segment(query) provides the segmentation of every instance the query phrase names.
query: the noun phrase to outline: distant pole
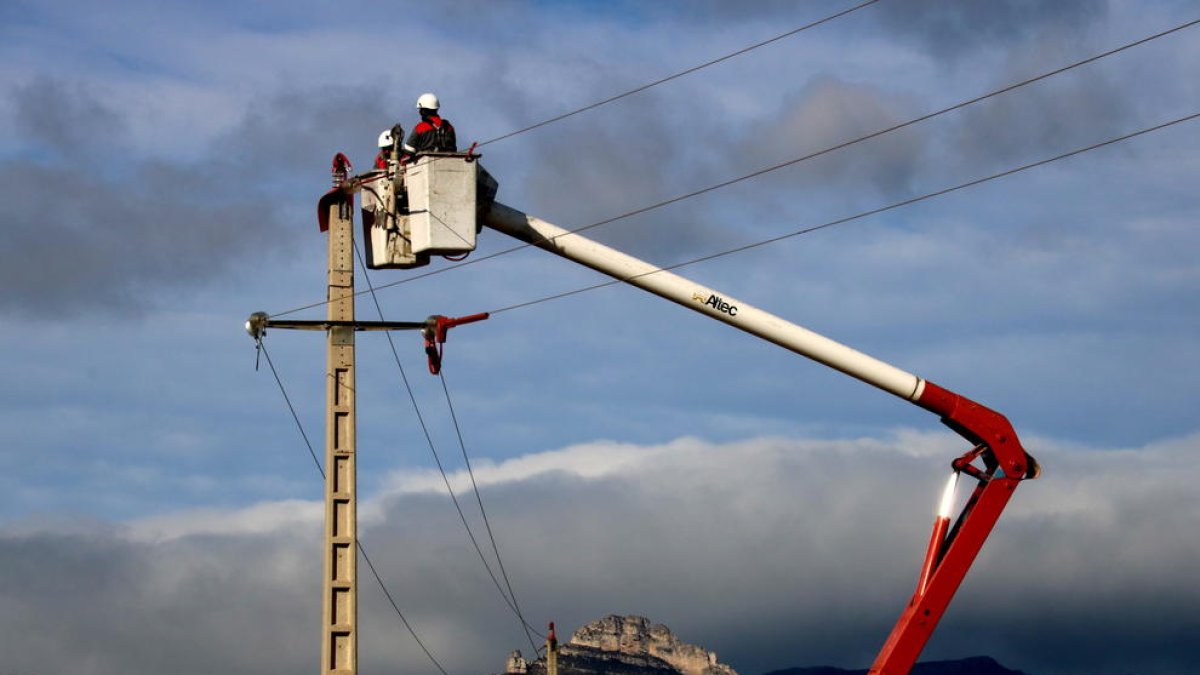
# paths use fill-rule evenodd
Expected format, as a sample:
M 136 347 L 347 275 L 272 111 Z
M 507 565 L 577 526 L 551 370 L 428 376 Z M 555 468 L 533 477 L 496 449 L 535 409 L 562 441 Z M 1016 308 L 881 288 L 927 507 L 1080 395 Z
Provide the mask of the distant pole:
M 558 644 L 555 631 L 554 622 L 548 623 L 548 633 L 546 639 L 546 645 L 547 675 L 558 675 Z
M 356 477 L 355 333 L 352 325 L 334 325 L 327 330 L 327 383 L 325 508 L 323 600 L 321 675 L 357 675 L 357 548 Z M 347 196 L 329 205 L 328 276 L 328 319 L 332 322 L 354 322 L 353 197 Z

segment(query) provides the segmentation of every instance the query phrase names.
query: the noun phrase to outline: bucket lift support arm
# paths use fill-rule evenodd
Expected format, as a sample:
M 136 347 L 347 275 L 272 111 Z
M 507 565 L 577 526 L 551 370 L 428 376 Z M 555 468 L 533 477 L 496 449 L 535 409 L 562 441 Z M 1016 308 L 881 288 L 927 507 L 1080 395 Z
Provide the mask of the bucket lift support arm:
M 956 476 L 964 472 L 978 481 L 974 491 L 951 528 L 945 502 L 937 520 L 916 590 L 870 670 L 873 675 L 900 675 L 909 672 L 1019 482 L 1039 474 L 1037 462 L 1024 451 L 1009 421 L 999 413 L 926 380 L 759 309 L 552 224 L 495 202 L 483 221 L 487 226 L 664 298 L 828 366 L 906 400 L 939 416 L 942 422 L 970 442 L 974 448 L 951 463 Z M 982 468 L 972 463 L 978 459 L 984 464 Z

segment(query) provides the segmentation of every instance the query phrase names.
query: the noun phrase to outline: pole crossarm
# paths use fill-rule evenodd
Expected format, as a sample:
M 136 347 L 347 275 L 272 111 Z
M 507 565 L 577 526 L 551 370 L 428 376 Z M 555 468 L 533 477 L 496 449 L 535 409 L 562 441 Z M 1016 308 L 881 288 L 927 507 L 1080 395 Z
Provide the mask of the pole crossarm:
M 412 330 L 423 330 L 430 325 L 430 320 L 418 321 L 369 321 L 347 320 L 281 320 L 271 319 L 265 312 L 255 312 L 246 322 L 246 329 L 249 334 L 256 339 L 260 338 L 267 328 L 272 328 L 302 330 L 329 330 L 333 328 L 349 328 L 355 331 Z
M 349 327 L 356 331 L 407 330 L 423 330 L 428 322 L 374 321 L 326 321 L 314 320 L 310 321 L 298 320 L 281 320 L 277 321 L 271 320 L 266 323 L 265 327 L 304 330 L 325 330 L 335 327 Z

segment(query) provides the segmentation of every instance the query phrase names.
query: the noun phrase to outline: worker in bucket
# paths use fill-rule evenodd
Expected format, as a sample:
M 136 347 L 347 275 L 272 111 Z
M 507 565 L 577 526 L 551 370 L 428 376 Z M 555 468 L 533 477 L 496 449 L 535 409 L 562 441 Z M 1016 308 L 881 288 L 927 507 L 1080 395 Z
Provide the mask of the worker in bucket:
M 404 148 L 405 152 L 415 156 L 427 152 L 457 152 L 456 132 L 450 122 L 439 116 L 440 102 L 434 93 L 424 93 L 417 99 L 416 106 L 422 121 L 415 126 Z
M 400 124 L 397 124 L 392 127 L 381 132 L 378 138 L 378 143 L 379 151 L 375 159 L 374 166 L 375 169 L 388 169 L 388 160 L 397 160 L 398 141 L 403 138 L 403 130 Z
M 362 192 L 362 202 L 361 211 L 365 240 L 370 250 L 370 229 L 375 225 L 377 218 L 382 217 L 393 210 L 383 203 L 389 198 L 394 200 L 394 208 L 400 208 L 408 202 L 403 190 L 404 182 L 404 172 L 396 170 L 401 164 L 403 130 L 401 125 L 397 123 L 379 134 L 377 144 L 378 150 L 373 167 L 378 173 L 363 180 L 361 184 Z M 392 192 L 386 193 L 390 197 L 385 197 L 382 188 L 385 181 L 394 181 Z

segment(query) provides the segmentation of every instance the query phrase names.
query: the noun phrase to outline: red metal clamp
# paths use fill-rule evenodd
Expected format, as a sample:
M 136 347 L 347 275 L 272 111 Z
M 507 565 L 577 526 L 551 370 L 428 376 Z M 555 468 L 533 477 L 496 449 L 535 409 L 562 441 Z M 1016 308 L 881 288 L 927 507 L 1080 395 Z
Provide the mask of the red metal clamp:
M 422 330 L 425 351 L 428 358 L 429 373 L 436 375 L 440 373 L 443 352 L 448 330 L 454 327 L 483 320 L 489 318 L 489 313 L 481 313 L 462 317 L 454 318 L 438 315 L 430 316 Z
M 344 154 L 339 152 L 334 157 L 331 164 L 332 183 L 334 187 L 321 197 L 318 203 L 318 222 L 320 231 L 325 233 L 328 229 L 329 209 L 334 203 L 339 205 L 341 217 L 348 217 L 348 211 L 351 207 L 353 202 L 353 196 L 344 194 L 343 187 L 353 166 Z
M 331 170 L 333 182 L 333 187 L 337 188 L 347 179 L 350 170 L 353 168 L 349 160 L 344 153 L 339 152 L 334 157 L 332 161 Z

